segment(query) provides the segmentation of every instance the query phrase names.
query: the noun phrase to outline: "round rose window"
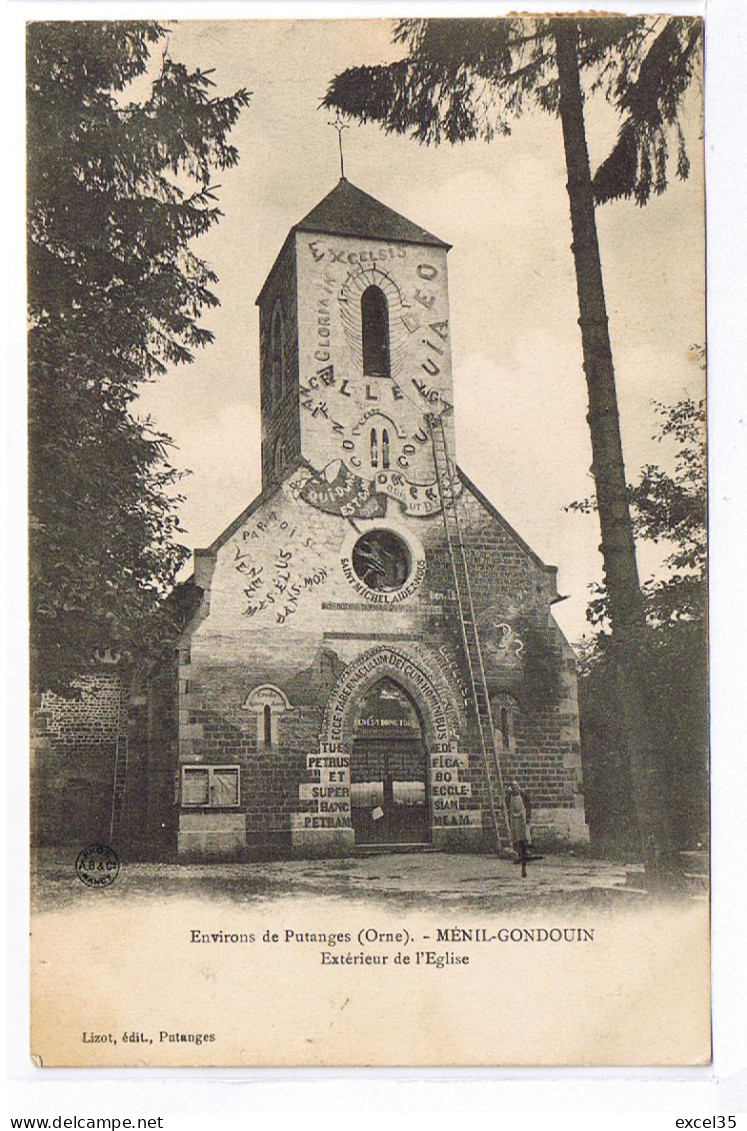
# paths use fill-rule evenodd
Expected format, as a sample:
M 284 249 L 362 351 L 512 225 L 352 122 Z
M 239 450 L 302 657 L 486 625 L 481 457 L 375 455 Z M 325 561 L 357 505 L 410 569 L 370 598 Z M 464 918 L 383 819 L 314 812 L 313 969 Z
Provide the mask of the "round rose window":
M 374 529 L 360 536 L 353 549 L 352 558 L 353 569 L 357 577 L 371 590 L 389 592 L 398 590 L 405 584 L 411 569 L 411 557 L 407 546 L 402 538 L 388 530 Z

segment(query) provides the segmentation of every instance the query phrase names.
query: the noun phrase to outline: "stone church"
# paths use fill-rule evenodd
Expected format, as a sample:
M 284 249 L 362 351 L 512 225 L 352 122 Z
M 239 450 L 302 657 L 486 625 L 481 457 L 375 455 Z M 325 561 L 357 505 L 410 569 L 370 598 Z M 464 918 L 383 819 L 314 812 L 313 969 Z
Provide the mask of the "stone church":
M 556 568 L 545 564 L 456 464 L 447 276 L 448 244 L 343 179 L 290 231 L 259 294 L 262 491 L 209 547 L 195 551 L 193 575 L 170 598 L 181 634 L 157 671 L 133 672 L 102 663 L 101 675 L 87 680 L 76 703 L 45 697 L 37 722 L 37 835 L 41 842 L 63 838 L 111 841 L 160 858 L 231 860 L 282 854 L 342 854 L 387 846 L 491 852 L 508 844 L 504 791 L 514 777 L 531 798 L 534 839 L 586 840 L 574 656 L 551 614 L 557 597 Z

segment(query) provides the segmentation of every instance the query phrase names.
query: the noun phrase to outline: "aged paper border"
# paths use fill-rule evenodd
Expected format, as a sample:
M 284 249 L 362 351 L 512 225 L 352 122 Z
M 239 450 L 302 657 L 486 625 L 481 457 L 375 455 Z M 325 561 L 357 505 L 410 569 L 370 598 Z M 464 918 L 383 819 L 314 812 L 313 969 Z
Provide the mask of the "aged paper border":
M 712 373 L 724 351 L 721 343 L 722 315 L 719 306 L 719 289 L 724 277 L 718 274 L 719 241 L 721 237 L 718 223 L 714 222 L 711 212 L 709 227 L 710 246 L 709 251 L 709 299 L 711 304 L 710 331 L 710 342 Z M 714 768 L 715 795 L 714 814 L 717 870 L 714 907 L 718 925 L 720 900 L 720 893 L 726 889 L 730 891 L 729 900 L 734 912 L 738 895 L 738 883 L 741 873 L 736 864 L 738 853 L 730 854 L 734 862 L 731 867 L 728 860 L 719 860 L 722 850 L 720 846 L 724 843 L 719 831 L 721 812 L 726 800 L 721 796 L 719 767 Z M 713 53 L 716 49 L 716 35 L 724 31 L 723 21 L 728 17 L 734 27 L 739 19 L 736 6 L 724 3 L 712 5 L 710 15 L 709 29 L 708 98 L 707 103 L 708 129 L 711 134 L 711 120 L 714 110 L 710 103 L 711 98 L 718 100 L 719 83 L 713 73 L 716 67 Z M 725 446 L 729 444 L 729 417 L 737 397 L 731 395 L 734 390 L 714 389 L 712 376 L 711 381 L 711 437 L 715 449 L 723 436 Z M 712 453 L 714 476 L 714 485 L 712 489 L 712 520 L 717 539 L 723 543 L 723 533 L 718 534 L 721 525 L 719 501 L 716 497 L 724 477 L 734 473 L 739 465 L 731 459 L 720 462 L 720 457 Z M 717 651 L 714 663 L 714 737 L 718 740 L 721 736 L 727 742 L 728 722 L 724 725 L 719 708 L 727 694 L 722 692 L 721 682 L 725 674 Z M 210 8 L 210 18 L 248 18 L 249 14 L 243 6 L 236 5 L 228 6 L 217 5 Z M 739 1059 L 738 1046 L 731 1038 L 726 1053 L 725 1067 L 735 1070 L 745 1061 Z M 356 14 L 366 14 L 385 17 L 391 10 L 390 6 L 381 5 L 365 12 L 361 6 L 356 7 Z M 716 546 L 712 573 L 715 588 L 717 587 L 722 563 Z M 716 955 L 728 953 L 728 941 L 722 946 L 721 933 L 718 929 Z M 670 4 L 661 6 L 669 11 L 685 9 L 689 15 L 693 10 L 692 6 Z M 720 603 L 718 595 L 714 603 L 714 628 L 719 625 Z M 726 806 L 729 823 L 733 829 L 736 815 L 733 807 Z M 709 173 L 708 189 L 710 210 L 715 185 Z M 720 1010 L 718 987 L 720 979 L 718 972 L 720 957 L 717 962 L 716 990 L 717 1006 L 717 1017 Z M 187 17 L 195 18 L 200 14 L 193 5 L 182 13 Z M 17 822 L 11 825 L 16 850 L 19 843 L 24 843 L 23 838 L 17 839 Z M 13 852 L 14 862 L 11 874 L 11 880 L 16 870 L 20 870 L 22 862 Z M 45 14 L 59 16 L 61 12 L 59 6 L 47 7 Z M 28 5 L 24 13 L 39 16 L 39 8 L 35 5 Z M 18 736 L 23 734 L 23 726 L 15 725 L 14 744 L 17 748 Z M 164 15 L 177 15 L 173 5 L 164 5 Z M 723 422 L 719 400 L 723 396 L 726 402 Z M 649 12 L 659 6 L 652 3 L 639 6 Z M 717 1042 L 716 1051 L 717 1058 L 716 1069 L 718 1073 L 721 1051 Z M 78 6 L 74 13 L 79 19 L 84 15 L 82 7 Z M 308 5 L 304 5 L 302 15 L 311 15 Z M 91 5 L 85 5 L 85 12 L 94 16 Z M 334 15 L 342 14 L 340 7 L 335 5 Z M 480 14 L 484 9 L 476 5 L 474 14 Z M 16 32 L 18 23 L 17 12 L 13 14 Z M 97 6 L 95 17 L 100 19 L 101 7 Z M 126 14 L 139 14 L 128 6 Z M 273 15 L 279 15 L 277 5 L 273 5 Z M 72 7 L 65 5 L 65 14 L 74 14 L 68 10 Z M 633 5 L 623 5 L 624 10 L 632 10 Z M 468 11 L 465 5 L 460 9 L 460 13 Z M 606 8 L 611 9 L 619 6 L 610 4 Z M 736 711 L 731 717 L 736 723 Z M 712 313 L 715 299 L 716 313 Z M 735 702 L 733 697 L 729 697 L 731 704 Z M 23 1043 L 19 1041 L 19 1047 L 23 1048 Z M 314 15 L 318 11 L 315 4 Z M 734 550 L 739 545 L 735 541 Z M 124 14 L 123 10 L 115 14 Z M 720 201 L 717 207 L 721 211 Z M 737 521 L 731 519 L 735 526 Z M 709 146 L 709 161 L 711 156 Z

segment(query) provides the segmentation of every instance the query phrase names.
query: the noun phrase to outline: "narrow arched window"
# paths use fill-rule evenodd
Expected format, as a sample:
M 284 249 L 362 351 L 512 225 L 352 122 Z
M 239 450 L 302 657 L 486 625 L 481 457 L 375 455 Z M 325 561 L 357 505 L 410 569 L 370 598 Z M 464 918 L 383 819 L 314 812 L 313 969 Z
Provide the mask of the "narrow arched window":
M 268 746 L 272 745 L 272 710 L 270 705 L 266 704 L 263 709 L 263 735 L 264 745 Z
M 283 440 L 278 437 L 273 450 L 273 472 L 277 477 L 281 474 L 285 465 L 285 446 Z
M 376 429 L 372 429 L 370 436 L 371 460 L 371 466 L 374 468 L 378 467 L 378 439 Z
M 285 376 L 284 371 L 284 362 L 282 324 L 282 318 L 280 310 L 276 309 L 273 316 L 271 327 L 271 400 L 279 400 L 283 390 Z
M 390 448 L 388 431 L 385 428 L 382 432 L 382 469 L 390 469 Z
M 383 291 L 375 285 L 371 285 L 362 293 L 361 302 L 362 338 L 364 375 L 390 377 L 389 325 L 388 304 Z
M 502 707 L 500 711 L 500 727 L 502 738 L 503 747 L 506 749 L 510 749 L 510 732 L 508 711 L 506 707 Z
M 507 751 L 515 751 L 517 747 L 517 742 L 520 732 L 520 708 L 515 698 L 507 692 L 499 692 L 491 701 L 491 710 L 494 721 L 496 745 Z

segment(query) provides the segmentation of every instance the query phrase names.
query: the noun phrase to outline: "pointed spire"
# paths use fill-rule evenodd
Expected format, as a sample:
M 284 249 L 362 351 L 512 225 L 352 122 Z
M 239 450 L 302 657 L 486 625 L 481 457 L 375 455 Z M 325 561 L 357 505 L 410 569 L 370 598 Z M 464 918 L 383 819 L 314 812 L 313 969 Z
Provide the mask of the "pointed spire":
M 295 230 L 349 236 L 360 236 L 369 238 L 439 246 L 448 248 L 452 246 L 411 221 L 358 188 L 343 176 L 332 190 L 295 226 Z

